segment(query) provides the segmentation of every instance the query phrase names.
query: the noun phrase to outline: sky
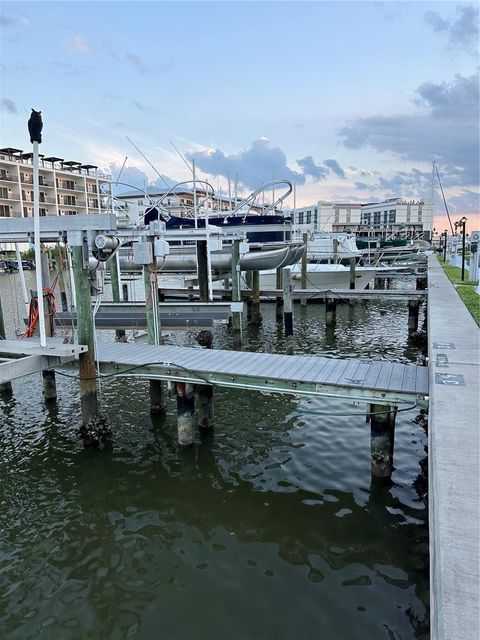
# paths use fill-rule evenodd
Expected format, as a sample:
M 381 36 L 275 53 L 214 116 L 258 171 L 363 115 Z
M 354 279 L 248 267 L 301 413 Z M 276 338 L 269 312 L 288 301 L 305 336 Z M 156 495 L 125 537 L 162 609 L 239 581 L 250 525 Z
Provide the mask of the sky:
M 341 202 L 373 202 L 389 197 L 434 198 L 439 228 L 445 211 L 437 181 L 432 182 L 432 163 L 435 159 L 452 218 L 468 217 L 470 228 L 479 228 L 479 113 L 478 3 L 434 2 L 166 2 L 96 1 L 65 2 L 2 2 L 0 10 L 0 145 L 29 150 L 27 123 L 31 108 L 41 109 L 44 123 L 42 153 L 98 165 L 116 178 L 124 165 L 120 181 L 140 187 L 192 179 L 187 163 L 194 159 L 198 175 L 225 193 L 237 176 L 240 192 L 246 194 L 273 178 L 295 181 L 297 207 L 323 200 Z M 127 135 L 150 161 L 151 166 L 127 139 Z M 187 164 L 171 144 L 181 150 Z

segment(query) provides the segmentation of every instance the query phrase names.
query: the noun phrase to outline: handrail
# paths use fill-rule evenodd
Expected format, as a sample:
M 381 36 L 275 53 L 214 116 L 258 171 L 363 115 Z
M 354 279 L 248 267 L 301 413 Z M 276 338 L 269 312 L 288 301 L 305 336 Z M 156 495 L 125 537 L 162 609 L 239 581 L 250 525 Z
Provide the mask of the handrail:
M 287 185 L 288 189 L 286 193 L 277 198 L 272 204 L 265 208 L 262 213 L 266 214 L 273 209 L 273 210 L 287 198 L 293 192 L 293 186 L 291 182 L 287 180 L 280 180 L 276 181 L 272 181 L 261 186 L 251 193 L 248 197 L 243 200 L 236 206 L 230 212 L 225 218 L 226 219 L 232 215 L 234 215 L 246 205 L 249 207 L 244 216 L 245 219 L 252 207 L 256 199 L 260 194 L 273 186 L 282 184 Z

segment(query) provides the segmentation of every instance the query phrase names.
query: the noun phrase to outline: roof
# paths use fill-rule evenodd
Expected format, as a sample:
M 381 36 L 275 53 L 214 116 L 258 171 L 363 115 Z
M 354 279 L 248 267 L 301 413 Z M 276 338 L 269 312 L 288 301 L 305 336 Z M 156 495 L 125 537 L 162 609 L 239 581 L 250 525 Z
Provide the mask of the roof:
M 22 153 L 23 150 L 12 148 L 7 148 L 9 147 L 0 149 L 0 153 L 4 153 L 6 154 L 13 155 L 17 153 Z

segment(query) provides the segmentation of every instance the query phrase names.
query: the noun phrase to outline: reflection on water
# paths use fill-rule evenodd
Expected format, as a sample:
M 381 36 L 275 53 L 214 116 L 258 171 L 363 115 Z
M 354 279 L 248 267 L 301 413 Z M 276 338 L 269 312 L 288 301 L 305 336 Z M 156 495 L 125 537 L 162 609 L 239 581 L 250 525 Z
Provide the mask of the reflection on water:
M 0 399 L 0 463 L 1 526 L 0 626 L 3 638 L 119 638 L 213 640 L 417 638 L 428 637 L 426 626 L 428 598 L 427 516 L 418 480 L 425 455 L 426 435 L 423 426 L 413 421 L 418 411 L 398 413 L 395 446 L 395 469 L 390 486 L 371 483 L 369 430 L 362 405 L 330 399 L 302 398 L 232 390 L 215 390 L 215 432 L 203 437 L 199 446 L 182 452 L 177 449 L 175 403 L 170 399 L 165 420 L 149 416 L 147 383 L 137 380 L 112 380 L 102 383 L 102 403 L 115 431 L 111 447 L 102 451 L 84 451 L 74 432 L 80 409 L 75 381 L 58 377 L 59 405 L 44 406 L 39 380 L 29 378 L 14 382 L 14 396 Z M 297 352 L 382 358 L 414 363 L 420 355 L 418 345 L 407 337 L 407 303 L 363 303 L 338 306 L 336 328 L 325 331 L 323 305 L 295 306 L 295 338 Z M 285 341 L 274 320 L 274 305 L 262 305 L 264 320 L 260 328 L 245 326 L 245 349 L 283 352 Z M 227 327 L 219 327 L 214 334 L 214 346 L 229 348 L 231 343 Z M 196 346 L 195 334 L 174 334 L 168 342 Z M 0 293 L 4 307 L 9 288 L 1 275 Z M 16 323 L 14 312 L 6 314 L 10 331 Z

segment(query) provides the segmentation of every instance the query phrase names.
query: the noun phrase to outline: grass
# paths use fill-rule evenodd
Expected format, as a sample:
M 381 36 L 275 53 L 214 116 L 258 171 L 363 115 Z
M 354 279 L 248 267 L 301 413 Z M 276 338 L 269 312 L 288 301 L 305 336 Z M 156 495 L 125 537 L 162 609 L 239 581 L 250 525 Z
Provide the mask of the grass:
M 453 283 L 460 297 L 476 322 L 480 327 L 480 295 L 476 293 L 475 289 L 478 284 L 478 281 L 474 281 L 470 282 L 466 280 L 462 283 L 461 276 L 461 268 L 451 266 L 443 261 L 443 256 L 438 256 L 439 261 L 451 282 Z M 468 273 L 466 270 L 465 277 L 468 278 Z

